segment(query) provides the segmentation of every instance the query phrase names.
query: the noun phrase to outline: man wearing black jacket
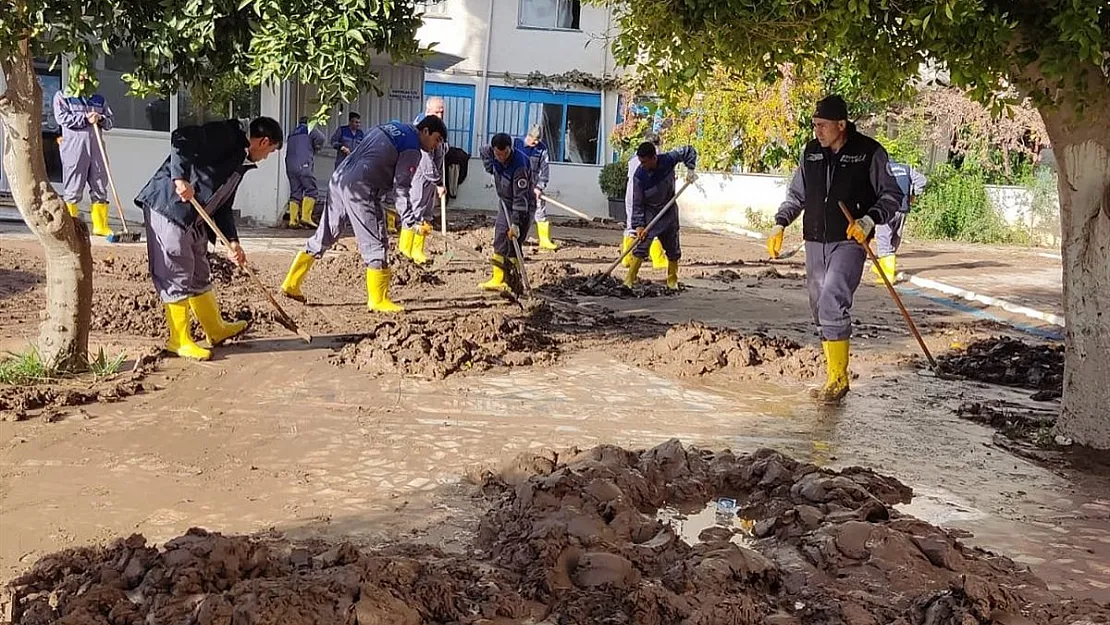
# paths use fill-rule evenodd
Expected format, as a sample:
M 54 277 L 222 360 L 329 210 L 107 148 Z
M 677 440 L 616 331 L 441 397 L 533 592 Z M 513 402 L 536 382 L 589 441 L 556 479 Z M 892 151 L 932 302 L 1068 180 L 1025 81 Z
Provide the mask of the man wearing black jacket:
M 804 212 L 803 235 L 805 242 L 807 285 L 812 313 L 821 333 L 827 367 L 827 381 L 823 388 L 814 391 L 813 396 L 823 403 L 837 403 L 849 390 L 848 362 L 852 320 L 850 315 L 854 294 L 860 282 L 866 254 L 864 249 L 878 224 L 886 224 L 900 208 L 903 194 L 891 171 L 887 153 L 878 142 L 859 133 L 848 119 L 846 102 L 834 94 L 818 102 L 812 121 L 816 138 L 807 144 L 784 201 L 775 217 L 776 224 L 768 240 L 768 252 L 775 259 L 781 252 L 785 228 Z M 844 202 L 855 221 L 851 226 L 838 205 Z
M 224 323 L 211 286 L 209 263 L 206 256 L 208 242 L 215 242 L 216 237 L 196 212 L 189 200 L 195 198 L 205 209 L 231 244 L 228 257 L 239 266 L 246 261 L 245 255 L 239 244 L 232 208 L 241 177 L 283 144 L 283 133 L 277 121 L 260 116 L 249 124 L 249 137 L 236 119 L 178 128 L 171 134 L 171 153 L 133 201 L 143 210 L 147 238 L 148 260 L 154 286 L 164 304 L 170 335 L 166 350 L 186 358 L 206 361 L 211 355 L 209 350 L 197 346 L 190 334 L 190 310 L 200 323 L 212 348 L 243 332 L 247 322 Z

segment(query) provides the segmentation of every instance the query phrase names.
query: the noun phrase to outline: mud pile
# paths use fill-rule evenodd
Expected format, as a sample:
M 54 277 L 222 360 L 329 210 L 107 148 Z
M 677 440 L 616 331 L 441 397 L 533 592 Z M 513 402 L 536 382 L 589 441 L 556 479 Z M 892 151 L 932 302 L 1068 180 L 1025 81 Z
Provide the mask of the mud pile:
M 610 275 L 598 280 L 596 285 L 591 284 L 600 274 L 596 273 L 588 276 L 570 275 L 565 278 L 544 285 L 537 290 L 541 293 L 554 297 L 566 299 L 581 296 L 598 296 L 622 298 L 650 298 L 668 296 L 676 294 L 680 291 L 667 289 L 663 281 L 657 282 L 652 282 L 641 279 L 630 289 L 624 285 L 622 280 Z
M 633 349 L 630 360 L 637 364 L 678 377 L 700 376 L 720 371 L 730 371 L 758 366 L 782 360 L 801 347 L 793 341 L 780 337 L 770 337 L 762 334 L 744 335 L 730 329 L 710 327 L 698 321 L 671 327 L 664 336 Z
M 15 386 L 0 384 L 0 421 L 20 421 L 39 416 L 52 420 L 61 417 L 65 409 L 95 403 L 106 403 L 118 401 L 145 391 L 143 379 L 157 366 L 158 350 L 152 350 L 137 358 L 129 370 L 98 379 L 90 374 Z
M 963 351 L 942 355 L 937 358 L 940 364 L 946 371 L 978 381 L 1039 391 L 1043 391 L 1040 398 L 1047 399 L 1061 394 L 1064 365 L 1064 347 L 1060 345 L 1034 345 L 1006 337 L 992 338 L 971 343 Z
M 529 320 L 507 315 L 501 312 L 485 310 L 456 315 L 452 318 L 421 319 L 407 318 L 379 322 L 368 332 L 366 337 L 345 346 L 332 356 L 332 363 L 341 366 L 351 366 L 371 375 L 399 373 L 433 379 L 441 379 L 454 374 L 495 368 L 551 364 L 558 355 L 557 342 Z
M 965 546 L 946 531 L 897 512 L 893 505 L 911 500 L 910 488 L 860 467 L 834 472 L 799 463 L 768 449 L 742 456 L 704 451 L 671 441 L 642 453 L 605 445 L 564 459 L 538 456 L 515 464 L 520 473 L 510 483 L 488 474 L 483 484 L 491 506 L 481 522 L 476 543 L 466 554 L 448 555 L 428 546 L 400 543 L 364 553 L 349 545 L 303 544 L 221 535 L 193 529 L 156 550 L 137 534 L 102 548 L 72 549 L 44 557 L 10 586 L 17 625 L 182 623 L 275 625 L 288 623 L 417 625 L 423 623 L 503 624 L 528 622 L 571 623 L 794 625 L 956 625 L 1019 624 L 1072 625 L 1107 622 L 1110 609 L 1088 602 L 1062 600 L 1047 590 L 1044 583 L 1008 559 Z M 717 509 L 712 523 L 694 535 L 681 514 L 706 509 L 707 503 Z M 657 514 L 666 505 L 670 519 Z
M 567 262 L 544 261 L 527 265 L 528 273 L 532 288 L 537 288 L 546 285 L 561 284 L 571 277 L 578 276 L 581 272 L 571 264 Z

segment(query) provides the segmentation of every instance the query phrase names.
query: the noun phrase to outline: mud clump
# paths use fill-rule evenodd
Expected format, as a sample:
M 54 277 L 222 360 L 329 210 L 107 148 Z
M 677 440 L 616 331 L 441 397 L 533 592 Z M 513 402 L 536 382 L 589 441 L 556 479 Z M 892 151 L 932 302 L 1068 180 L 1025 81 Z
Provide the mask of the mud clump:
M 149 386 L 144 384 L 144 379 L 156 366 L 158 355 L 157 349 L 138 357 L 131 370 L 97 378 L 89 374 L 66 378 L 46 380 L 30 384 L 12 385 L 0 384 L 0 421 L 21 421 L 40 415 L 51 421 L 59 418 L 65 409 L 95 403 L 106 403 L 115 402 L 145 392 Z
M 531 321 L 492 311 L 464 314 L 450 319 L 401 319 L 380 322 L 362 338 L 341 348 L 331 359 L 338 366 L 351 366 L 371 375 L 398 373 L 433 379 L 441 379 L 454 374 L 503 367 L 533 366 L 554 363 L 559 353 L 557 342 Z
M 540 293 L 562 299 L 584 296 L 613 297 L 625 299 L 630 298 L 650 298 L 676 295 L 680 291 L 667 289 L 665 284 L 640 280 L 631 289 L 624 285 L 623 281 L 610 275 L 599 279 L 600 273 L 587 276 L 571 275 L 559 280 L 544 285 L 537 289 Z
M 698 322 L 672 326 L 665 335 L 648 343 L 632 353 L 631 362 L 678 377 L 690 377 L 754 367 L 781 360 L 798 350 L 800 346 L 793 341 L 780 337 L 770 337 L 762 334 L 744 335 L 729 329 L 711 327 Z
M 539 287 L 544 285 L 559 284 L 565 281 L 569 278 L 580 275 L 580 271 L 570 263 L 566 262 L 555 262 L 547 261 L 532 264 L 526 267 L 529 272 L 528 276 L 533 287 Z
M 488 471 L 480 477 L 488 506 L 468 553 L 454 556 L 425 545 L 400 542 L 364 552 L 347 543 L 292 543 L 280 537 L 256 538 L 222 535 L 195 528 L 157 548 L 137 534 L 102 547 L 70 549 L 41 558 L 29 571 L 9 584 L 16 625 L 181 623 L 274 625 L 283 624 L 555 623 L 849 625 L 982 625 L 1008 623 L 1059 625 L 1108 622 L 1110 608 L 1087 601 L 1062 600 L 1025 569 L 1008 559 L 966 546 L 945 530 L 899 513 L 893 506 L 911 501 L 912 491 L 898 481 L 858 467 L 833 472 L 763 449 L 749 455 L 701 450 L 672 440 L 648 451 L 631 451 L 612 446 L 524 458 L 506 478 Z M 665 507 L 692 515 L 715 507 L 715 520 L 694 535 L 658 512 Z
M 246 279 L 246 272 L 242 270 L 224 256 L 209 251 L 205 254 L 209 263 L 211 280 L 215 283 L 225 285 L 231 285 L 238 275 Z
M 942 355 L 937 358 L 940 365 L 948 372 L 978 381 L 1039 391 L 1038 398 L 1042 400 L 1059 397 L 1062 392 L 1065 349 L 1062 345 L 1032 345 L 1006 336 L 981 340 L 970 344 L 963 351 Z

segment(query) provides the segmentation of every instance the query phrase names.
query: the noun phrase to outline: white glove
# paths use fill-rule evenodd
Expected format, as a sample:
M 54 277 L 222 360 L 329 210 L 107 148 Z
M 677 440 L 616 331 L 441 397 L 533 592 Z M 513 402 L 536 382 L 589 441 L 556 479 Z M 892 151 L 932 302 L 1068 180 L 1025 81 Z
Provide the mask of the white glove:
M 695 182 L 698 177 L 694 169 L 688 169 L 685 179 L 685 182 L 691 184 Z

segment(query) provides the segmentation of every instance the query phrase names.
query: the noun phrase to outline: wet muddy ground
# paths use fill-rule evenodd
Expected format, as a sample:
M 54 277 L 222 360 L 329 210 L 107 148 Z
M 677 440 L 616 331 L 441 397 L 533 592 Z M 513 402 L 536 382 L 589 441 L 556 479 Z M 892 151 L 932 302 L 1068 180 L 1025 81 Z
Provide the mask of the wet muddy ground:
M 0 424 L 4 452 L 0 488 L 4 519 L 17 539 L 0 550 L 3 578 L 10 579 L 49 552 L 141 532 L 159 545 L 195 525 L 211 531 L 254 533 L 272 527 L 299 528 L 326 541 L 303 552 L 283 543 L 239 578 L 207 607 L 216 621 L 233 606 L 305 581 L 289 571 L 320 572 L 327 605 L 372 605 L 383 600 L 373 552 L 334 551 L 340 540 L 376 545 L 422 571 L 442 566 L 482 588 L 520 579 L 521 540 L 506 529 L 505 560 L 477 525 L 512 524 L 497 502 L 515 492 L 486 483 L 486 499 L 476 504 L 457 486 L 459 477 L 527 450 L 608 443 L 649 446 L 672 436 L 711 447 L 749 451 L 767 445 L 822 466 L 858 462 L 897 475 L 946 512 L 923 515 L 935 523 L 973 529 L 976 542 L 1019 557 L 1047 580 L 1047 592 L 1100 597 L 1098 561 L 1110 555 L 1110 505 L 1086 488 L 1060 500 L 1057 479 L 992 446 L 989 434 L 956 418 L 960 403 L 1015 400 L 1014 392 L 947 383 L 915 374 L 915 346 L 883 291 L 864 285 L 857 296 L 852 393 L 842 414 L 815 413 L 803 390 L 824 372 L 797 262 L 766 263 L 758 249 L 704 234 L 683 235 L 691 257 L 680 273 L 683 290 L 660 298 L 583 291 L 578 287 L 615 258 L 619 229 L 563 230 L 555 228 L 564 249 L 546 254 L 529 245 L 527 268 L 540 298 L 519 305 L 475 288 L 488 277 L 488 265 L 465 257 L 434 271 L 396 262 L 391 296 L 409 311 L 396 318 L 366 312 L 364 272 L 349 238 L 313 268 L 304 287 L 309 303 L 281 303 L 317 339 L 308 347 L 281 328 L 243 275 L 224 263 L 214 265 L 216 292 L 227 317 L 252 320 L 249 332 L 202 365 L 163 358 L 147 373 L 145 393 L 125 401 L 52 412 L 22 423 Z M 596 560 L 581 558 L 595 548 L 633 563 L 633 576 L 622 561 L 598 556 L 599 575 L 624 574 L 614 584 L 670 614 L 691 618 L 707 607 L 689 595 L 702 578 L 721 579 L 721 563 L 700 564 L 707 556 L 675 555 L 684 572 L 675 577 L 623 535 L 605 538 L 615 546 L 584 545 L 578 558 L 540 567 L 571 578 L 567 589 L 534 581 L 514 595 L 474 595 L 464 581 L 465 607 L 490 606 L 492 622 L 544 613 L 591 615 L 607 591 L 577 585 Z M 807 601 L 782 586 L 796 557 L 836 578 L 838 570 L 872 590 L 876 566 L 848 566 L 841 551 L 820 556 L 786 541 L 784 562 L 761 550 L 778 582 L 745 578 L 719 594 L 722 602 L 768 622 L 834 622 L 823 607 L 801 615 L 788 601 L 814 606 L 849 596 L 859 602 L 858 622 L 960 622 L 915 620 L 912 603 L 862 599 L 856 586 Z M 133 356 L 161 343 L 164 321 L 147 279 L 141 247 L 97 245 L 93 344 L 119 345 Z M 42 293 L 42 265 L 31 242 L 0 248 L 0 335 L 4 349 L 18 349 L 35 331 Z M 1005 326 L 977 320 L 928 300 L 906 297 L 935 353 L 953 352 L 1005 332 Z M 925 582 L 904 587 L 933 615 L 973 610 L 980 590 L 952 587 L 926 555 Z M 280 283 L 296 246 L 263 252 L 246 241 L 252 264 L 271 288 Z M 489 225 L 478 218 L 465 231 L 452 233 L 451 246 L 488 255 Z M 1070 539 L 1018 538 L 1028 520 L 1070 529 Z M 177 609 L 161 583 L 141 590 L 155 604 Z M 139 553 L 144 576 L 159 566 L 134 540 L 124 548 Z M 423 598 L 390 591 L 428 620 Z M 643 268 L 646 284 L 662 286 L 664 273 Z M 436 548 L 400 544 L 413 532 Z M 546 523 L 553 511 L 519 510 Z M 212 538 L 197 535 L 180 543 L 210 545 Z M 725 494 L 703 483 L 705 501 Z M 983 483 L 997 483 L 1000 494 L 982 494 Z M 984 556 L 952 546 L 964 559 Z M 883 533 L 881 544 L 907 542 Z M 533 461 L 523 475 L 549 465 Z M 1039 402 L 1049 412 L 1059 401 Z

